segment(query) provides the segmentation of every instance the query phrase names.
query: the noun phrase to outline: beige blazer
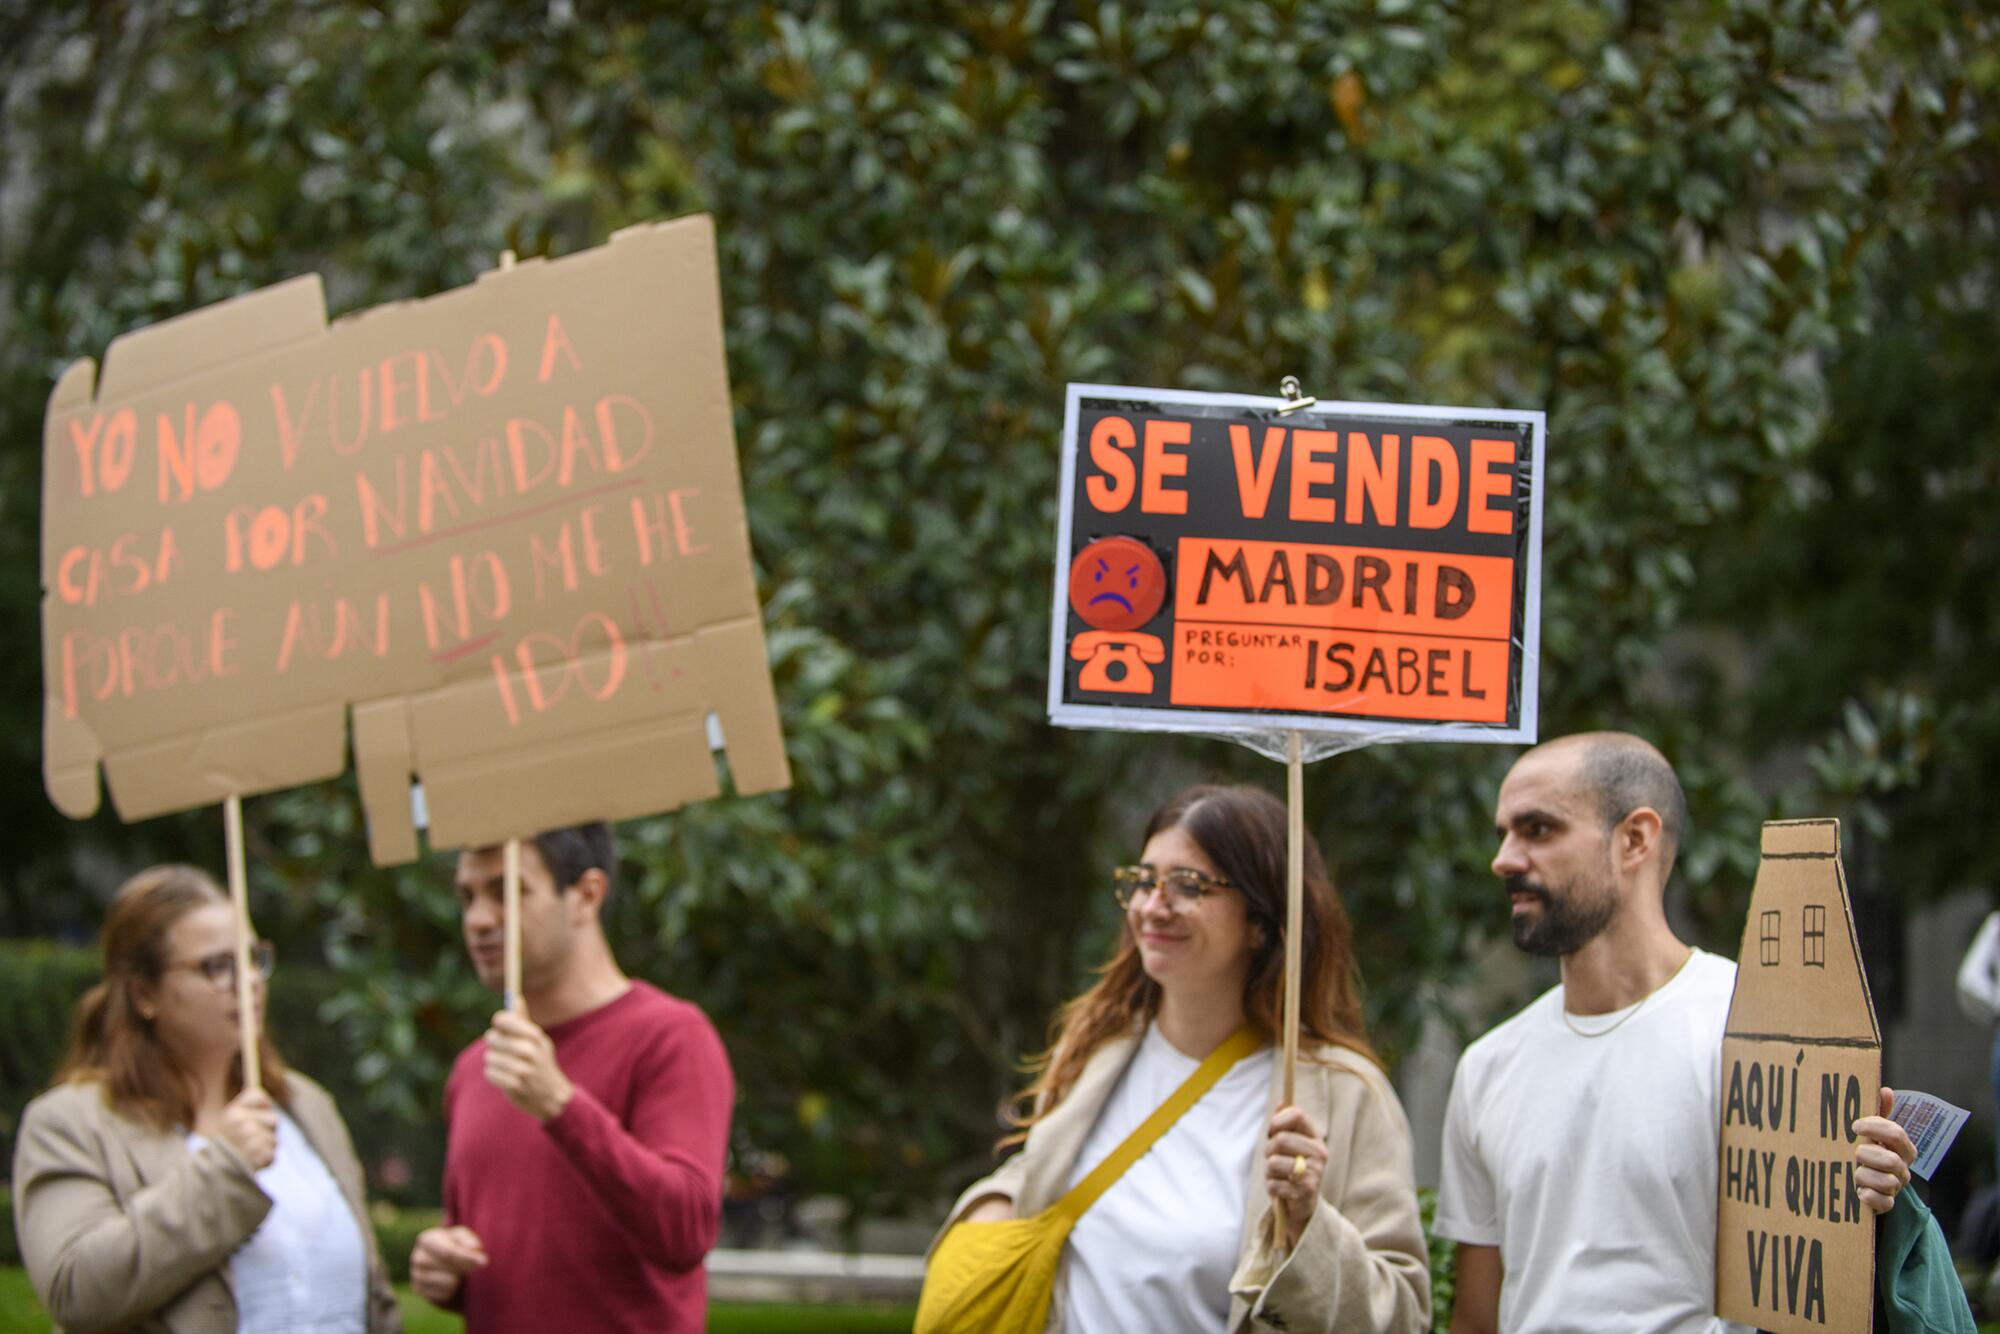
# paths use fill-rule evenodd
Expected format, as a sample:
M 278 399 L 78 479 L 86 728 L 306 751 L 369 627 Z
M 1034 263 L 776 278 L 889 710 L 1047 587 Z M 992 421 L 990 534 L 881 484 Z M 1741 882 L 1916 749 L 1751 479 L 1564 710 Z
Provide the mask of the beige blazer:
M 1296 1100 L 1322 1134 L 1331 1152 L 1316 1211 L 1290 1254 L 1276 1254 L 1265 1244 L 1270 1199 L 1264 1188 L 1265 1154 L 1255 1153 L 1245 1191 L 1245 1208 L 1227 1330 L 1234 1334 L 1258 1328 L 1350 1334 L 1420 1334 L 1430 1328 L 1429 1258 L 1415 1195 L 1408 1124 L 1393 1088 L 1375 1065 L 1346 1049 L 1328 1046 L 1301 1055 L 1296 1075 Z M 1011 1198 L 1017 1218 L 1034 1215 L 1060 1199 L 1083 1144 L 1137 1049 L 1136 1036 L 1110 1041 L 1091 1057 L 1066 1099 L 1031 1129 L 1025 1146 L 995 1172 L 962 1193 L 938 1235 L 939 1240 L 978 1198 L 995 1194 Z M 1059 1274 L 1047 1332 L 1060 1331 L 1064 1274 Z M 1269 1108 L 1275 1112 L 1282 1085 L 1282 1069 L 1274 1069 Z
M 72 1334 L 129 1329 L 150 1334 L 236 1334 L 238 1317 L 227 1264 L 230 1254 L 256 1230 L 271 1206 L 242 1157 L 221 1141 L 189 1153 L 182 1131 L 162 1131 L 113 1111 L 95 1083 L 59 1086 L 28 1104 L 17 1137 L 12 1180 L 19 1246 L 35 1291 L 60 1330 Z M 321 1087 L 295 1072 L 288 1072 L 292 1117 L 336 1180 L 360 1227 L 369 1264 L 367 1327 L 371 1334 L 399 1334 L 402 1320 L 366 1212 L 361 1169 L 334 1101 Z

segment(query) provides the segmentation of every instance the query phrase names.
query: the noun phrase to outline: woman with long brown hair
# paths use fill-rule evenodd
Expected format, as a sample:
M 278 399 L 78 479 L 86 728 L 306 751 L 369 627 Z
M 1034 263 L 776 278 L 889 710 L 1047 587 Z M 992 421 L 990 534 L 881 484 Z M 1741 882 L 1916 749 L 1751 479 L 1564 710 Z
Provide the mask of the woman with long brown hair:
M 400 1317 L 368 1223 L 360 1168 L 334 1102 L 318 1085 L 284 1066 L 267 1038 L 259 1041 L 263 1091 L 244 1088 L 236 984 L 237 913 L 209 876 L 190 866 L 158 866 L 131 877 L 113 898 L 103 930 L 104 977 L 78 1004 L 69 1051 L 50 1090 L 25 1109 L 17 1141 L 12 1178 L 20 1248 L 34 1289 L 63 1330 L 225 1331 L 279 1328 L 325 1334 L 400 1331 Z M 271 955 L 261 943 L 252 949 L 260 1008 Z
M 1348 923 L 1315 844 L 1307 838 L 1302 932 L 1301 1039 L 1295 1106 L 1276 1106 L 1282 1079 L 1273 1047 L 1281 1017 L 1287 820 L 1284 805 L 1258 788 L 1203 786 L 1177 794 L 1151 816 L 1138 862 L 1113 873 L 1126 924 L 1097 984 L 1065 1006 L 1014 1117 L 1022 1150 L 960 1197 L 933 1250 L 955 1226 L 1059 1214 L 1065 1232 L 1047 1330 L 1239 1331 L 1258 1323 L 1293 1330 L 1418 1332 L 1429 1327 L 1428 1263 L 1412 1178 L 1409 1129 L 1395 1094 L 1367 1043 Z M 1272 1209 L 1280 1209 L 1289 1245 L 1271 1244 Z

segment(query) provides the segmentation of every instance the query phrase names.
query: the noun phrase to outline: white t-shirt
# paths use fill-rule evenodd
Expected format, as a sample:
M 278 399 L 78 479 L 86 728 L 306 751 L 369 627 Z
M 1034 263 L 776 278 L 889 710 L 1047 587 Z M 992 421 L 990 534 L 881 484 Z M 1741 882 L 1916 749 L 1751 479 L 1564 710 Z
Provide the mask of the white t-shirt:
M 273 1162 L 253 1175 L 259 1187 L 273 1202 L 259 1228 L 230 1257 L 230 1277 L 238 1313 L 238 1330 L 260 1334 L 364 1334 L 369 1289 L 365 1248 L 356 1218 L 327 1167 L 294 1121 L 280 1109 L 277 1119 L 277 1144 Z M 190 1134 L 186 1140 L 192 1152 L 209 1142 L 203 1135 Z
M 1499 1247 L 1504 1272 L 1498 1327 L 1507 1334 L 1624 1334 L 1710 1334 L 1743 1329 L 1713 1316 L 1720 1052 L 1736 970 L 1729 960 L 1697 950 L 1679 974 L 1637 1006 L 1606 1015 L 1565 1016 L 1560 984 L 1470 1046 L 1458 1066 L 1447 1110 L 1435 1233 L 1458 1242 Z
M 1151 1334 L 1221 1331 L 1226 1325 L 1251 1163 L 1264 1144 L 1274 1053 L 1268 1046 L 1236 1064 L 1086 1211 L 1069 1236 L 1065 1252 L 1063 1329 L 1080 1331 L 1145 1331 Z M 1098 1117 L 1065 1184 L 1072 1188 L 1105 1159 L 1197 1069 L 1201 1062 L 1178 1051 L 1150 1024 L 1134 1056 Z

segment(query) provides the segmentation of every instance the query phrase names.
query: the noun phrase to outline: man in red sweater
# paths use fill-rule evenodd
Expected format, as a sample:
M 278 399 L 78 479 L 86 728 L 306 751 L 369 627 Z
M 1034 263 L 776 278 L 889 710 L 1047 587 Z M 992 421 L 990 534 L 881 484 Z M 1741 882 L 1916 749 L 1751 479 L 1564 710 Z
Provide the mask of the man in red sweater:
M 420 1233 L 411 1257 L 412 1285 L 427 1301 L 463 1312 L 469 1334 L 568 1329 L 700 1332 L 707 1308 L 703 1260 L 718 1235 L 733 1079 L 721 1041 L 699 1008 L 622 974 L 604 935 L 599 917 L 617 861 L 612 831 L 602 822 L 544 833 L 521 846 L 522 1015 L 500 1010 L 488 1031 L 457 1058 L 446 1088 L 447 1150 L 443 1190 L 447 1225 Z M 503 978 L 503 852 L 490 847 L 460 854 L 454 880 L 465 940 L 482 982 L 498 990 Z

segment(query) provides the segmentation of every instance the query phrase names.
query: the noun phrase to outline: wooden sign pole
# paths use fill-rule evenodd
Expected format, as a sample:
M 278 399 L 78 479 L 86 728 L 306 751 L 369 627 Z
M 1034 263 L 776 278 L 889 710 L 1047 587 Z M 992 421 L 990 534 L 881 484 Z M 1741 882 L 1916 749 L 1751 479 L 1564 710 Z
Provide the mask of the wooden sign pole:
M 1283 1054 L 1282 1099 L 1288 1106 L 1295 1102 L 1295 1073 L 1300 1027 L 1300 998 L 1302 959 L 1301 924 L 1303 905 L 1303 852 L 1304 834 L 1302 750 L 1300 733 L 1294 729 L 1288 736 L 1288 828 L 1283 1029 Z
M 519 838 L 509 838 L 504 847 L 504 926 L 504 1007 L 514 1013 L 522 1012 L 524 1004 L 521 991 L 521 942 L 519 918 L 521 847 Z
M 521 944 L 519 918 L 520 883 L 520 839 L 511 836 L 504 845 L 503 927 L 504 1007 L 511 1012 L 522 1013 L 524 1008 L 521 986 Z M 516 264 L 516 255 L 512 249 L 505 249 L 499 254 L 498 267 L 502 272 L 512 270 Z
M 225 801 L 226 864 L 229 888 L 237 925 L 235 948 L 235 965 L 244 1089 L 261 1091 L 260 1028 L 251 963 L 252 927 L 248 906 L 241 804 L 240 797 L 232 794 Z
M 1286 921 L 1284 933 L 1284 987 L 1281 1027 L 1281 1106 L 1295 1105 L 1295 1079 L 1300 1030 L 1302 951 L 1304 813 L 1303 808 L 1303 771 L 1301 733 L 1294 729 L 1287 734 L 1288 798 Z M 1282 1201 L 1273 1195 L 1273 1239 L 1278 1249 L 1289 1250 L 1294 1240 L 1288 1214 Z

